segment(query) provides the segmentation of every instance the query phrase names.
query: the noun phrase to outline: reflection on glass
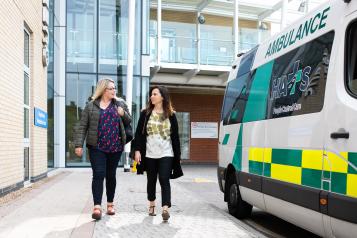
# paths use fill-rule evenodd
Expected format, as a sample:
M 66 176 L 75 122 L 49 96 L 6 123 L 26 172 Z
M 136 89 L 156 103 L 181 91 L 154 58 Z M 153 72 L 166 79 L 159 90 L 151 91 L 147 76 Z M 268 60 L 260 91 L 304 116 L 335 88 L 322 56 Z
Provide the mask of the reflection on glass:
M 121 97 L 121 98 L 125 99 L 125 92 L 126 94 L 124 82 L 126 82 L 126 76 L 112 75 L 106 75 L 102 74 L 104 75 L 98 75 L 98 80 L 102 79 L 103 78 L 109 78 L 115 81 L 115 85 L 117 89 L 116 93 L 117 97 Z
M 142 11 L 143 9 L 142 16 L 142 54 L 146 55 L 150 54 L 149 50 L 150 45 L 149 44 L 149 21 L 150 9 L 150 5 L 149 0 L 143 0 L 142 3 Z
M 96 81 L 96 75 L 80 74 L 67 74 L 66 83 L 66 162 L 67 166 L 89 166 L 89 159 L 88 154 L 84 146 L 84 152 L 82 158 L 77 157 L 74 153 L 73 134 L 73 128 L 75 124 L 79 121 L 81 114 L 86 104 L 93 93 L 95 89 Z
M 96 18 L 96 0 L 88 0 L 84 1 L 78 0 L 67 1 L 67 71 L 72 72 L 96 72 L 96 31 L 97 25 Z
M 196 24 L 190 23 L 173 22 L 167 21 L 162 21 L 161 52 L 161 62 L 176 63 L 193 64 L 197 63 L 197 45 Z M 234 58 L 234 42 L 232 26 L 202 24 L 200 33 L 200 64 L 209 65 L 218 65 L 227 66 L 231 65 Z M 239 36 L 238 51 L 240 52 L 249 50 L 253 48 L 262 41 L 266 40 L 270 35 L 269 30 L 265 30 L 253 28 L 239 28 Z M 150 59 L 151 63 L 156 63 L 157 59 L 157 21 L 152 19 L 150 22 L 149 38 L 150 36 Z
M 54 45 L 55 47 L 54 40 L 54 22 L 55 18 L 54 9 L 54 0 L 49 0 L 49 25 L 48 30 L 49 32 L 48 39 L 49 61 L 47 69 L 47 109 L 48 117 L 47 140 L 47 162 L 48 160 L 47 167 L 54 167 Z
M 24 181 L 30 180 L 29 179 L 29 147 L 24 147 Z
M 29 60 L 30 62 L 29 55 L 29 40 L 30 42 L 29 33 L 28 35 L 27 31 L 24 31 L 24 62 L 25 66 L 29 67 Z
M 197 63 L 197 49 L 196 28 L 195 24 L 184 23 L 178 22 L 162 21 L 162 28 L 161 51 L 161 62 L 175 63 L 192 64 Z M 150 48 L 151 62 L 155 62 L 157 54 L 156 46 L 157 38 L 157 24 L 155 20 L 150 20 Z
M 54 92 L 53 88 L 54 76 L 53 72 L 48 72 L 47 76 L 48 80 L 47 97 L 47 108 L 48 118 L 47 139 L 47 145 L 48 167 L 54 167 Z
M 123 17 L 127 9 L 125 5 L 123 7 L 122 1 L 114 0 L 100 0 L 99 3 L 99 50 L 99 72 L 104 73 L 109 73 L 114 74 L 119 73 L 123 73 L 123 69 L 122 65 L 127 65 L 125 60 L 127 53 L 127 42 L 128 38 L 127 29 L 127 16 Z
M 29 110 L 28 108 L 24 108 L 24 138 L 28 139 L 29 137 Z
M 234 44 L 232 36 L 232 27 L 228 26 L 221 26 L 209 25 L 205 24 L 201 26 L 201 41 L 200 39 L 201 48 L 200 63 L 206 65 L 231 65 L 233 60 L 234 50 Z
M 24 103 L 25 105 L 29 105 L 29 77 L 27 73 L 24 73 Z

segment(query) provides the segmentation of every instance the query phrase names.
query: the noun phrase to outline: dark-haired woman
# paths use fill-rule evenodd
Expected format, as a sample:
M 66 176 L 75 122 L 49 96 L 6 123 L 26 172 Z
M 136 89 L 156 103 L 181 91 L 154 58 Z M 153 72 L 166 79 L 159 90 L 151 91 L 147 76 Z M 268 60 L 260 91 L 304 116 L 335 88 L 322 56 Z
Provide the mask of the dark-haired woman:
M 180 155 L 181 157 L 177 118 L 174 113 L 167 88 L 161 86 L 157 86 L 150 89 L 150 97 L 146 108 L 141 113 L 135 135 L 135 140 L 133 146 L 135 152 L 134 156 L 135 160 L 138 164 L 137 169 L 138 175 L 146 171 L 147 175 L 147 196 L 149 203 L 149 215 L 155 216 L 156 184 L 158 176 L 161 187 L 162 205 L 162 217 L 165 222 L 170 218 L 169 209 L 171 206 L 171 195 L 170 178 L 177 178 L 183 175 L 180 163 Z

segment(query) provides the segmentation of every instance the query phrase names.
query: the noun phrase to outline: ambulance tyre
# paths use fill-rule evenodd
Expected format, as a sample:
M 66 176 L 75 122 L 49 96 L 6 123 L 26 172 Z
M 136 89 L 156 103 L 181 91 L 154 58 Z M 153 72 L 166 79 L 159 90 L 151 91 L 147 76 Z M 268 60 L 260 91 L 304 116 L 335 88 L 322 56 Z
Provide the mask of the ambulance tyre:
M 243 219 L 249 217 L 251 214 L 252 209 L 252 205 L 248 204 L 247 202 L 243 201 L 240 194 L 239 187 L 235 181 L 234 177 L 232 175 L 228 182 L 229 182 L 228 186 L 229 190 L 225 192 L 229 192 L 228 198 L 227 201 L 228 209 L 229 213 L 239 219 Z

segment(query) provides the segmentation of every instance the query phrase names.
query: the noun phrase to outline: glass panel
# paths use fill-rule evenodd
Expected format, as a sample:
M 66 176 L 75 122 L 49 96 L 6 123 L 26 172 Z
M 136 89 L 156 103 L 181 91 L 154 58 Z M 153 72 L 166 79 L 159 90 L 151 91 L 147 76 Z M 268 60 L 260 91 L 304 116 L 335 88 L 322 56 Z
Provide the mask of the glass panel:
M 201 39 L 201 59 L 200 63 L 204 65 L 219 65 L 228 66 L 232 64 L 234 57 L 234 45 L 232 41 L 230 40 L 223 40 L 209 39 L 211 40 L 205 39 Z
M 132 109 L 133 125 L 134 129 L 136 128 L 136 124 L 139 118 L 141 110 L 146 107 L 148 91 L 148 87 L 149 77 L 134 77 L 133 90 L 133 102 Z
M 240 28 L 239 31 L 239 44 L 238 51 L 240 52 L 244 51 L 248 51 L 253 48 L 258 44 L 259 44 L 262 39 L 266 39 L 271 36 L 270 35 L 269 31 L 265 30 L 259 30 L 252 28 Z
M 99 22 L 99 72 L 104 73 L 117 74 L 117 73 L 121 74 L 127 71 L 125 69 L 123 66 L 127 64 L 126 62 L 127 54 L 127 42 L 128 38 L 127 29 L 127 10 L 128 6 L 126 1 L 110 0 L 100 0 L 99 15 L 100 15 Z
M 166 32 L 166 36 L 162 36 L 161 47 L 162 47 L 161 52 L 161 62 L 175 63 L 192 64 L 197 63 L 196 56 L 197 52 L 196 47 L 196 42 L 195 38 L 188 37 L 176 36 L 174 32 Z
M 150 82 L 149 77 L 142 77 L 141 86 L 141 101 L 142 99 L 141 104 L 142 102 L 141 107 L 141 108 L 145 108 L 148 100 L 149 98 L 149 86 Z
M 190 149 L 190 113 L 186 112 L 177 112 L 176 115 L 178 123 L 179 130 L 179 134 L 181 151 L 181 159 L 189 159 Z
M 30 180 L 29 179 L 29 147 L 25 147 L 24 150 L 24 181 Z
M 244 114 L 244 110 L 248 99 L 247 90 L 250 86 L 251 75 L 250 72 L 246 73 L 246 74 L 239 76 L 235 79 L 229 82 L 227 88 L 224 100 L 223 111 L 222 116 L 223 124 L 226 125 L 239 123 L 242 121 Z
M 98 75 L 98 80 L 102 79 L 103 78 L 109 78 L 115 81 L 115 85 L 117 88 L 117 97 L 120 97 L 125 99 L 126 89 L 126 76 L 108 75 L 100 74 L 102 75 Z
M 25 105 L 29 105 L 29 77 L 27 73 L 24 73 L 24 103 Z
M 143 0 L 142 3 L 142 10 L 143 8 L 142 17 L 142 54 L 146 55 L 150 54 L 149 35 L 149 24 L 150 7 L 149 0 Z
M 24 109 L 24 138 L 27 139 L 29 138 L 29 109 L 25 108 Z
M 49 59 L 49 63 L 47 69 L 47 109 L 48 116 L 47 141 L 47 154 L 48 162 L 47 167 L 54 167 L 54 48 L 58 46 L 54 38 L 54 26 L 59 24 L 56 18 L 54 10 L 55 5 L 53 0 L 49 0 L 49 30 L 48 41 Z
M 151 20 L 150 21 L 150 28 L 149 32 L 150 42 L 150 61 L 151 63 L 155 63 L 157 58 L 157 25 L 157 21 Z
M 97 6 L 96 0 L 89 0 L 85 1 L 75 0 L 67 1 L 67 72 L 96 72 L 96 54 L 97 36 L 96 31 L 97 27 L 96 4 Z
M 231 65 L 234 58 L 234 44 L 232 36 L 232 27 L 228 26 L 217 26 L 202 24 L 201 27 L 201 64 L 210 65 Z
M 28 68 L 29 66 L 29 35 L 25 30 L 24 32 L 24 63 Z
M 134 56 L 134 67 L 133 71 L 134 75 L 141 75 L 141 59 L 142 39 L 141 35 L 142 29 L 141 30 L 142 22 L 142 5 L 142 0 L 136 0 L 135 27 L 135 37 Z
M 53 88 L 54 76 L 53 72 L 48 72 L 47 76 L 48 80 L 47 99 L 47 108 L 48 118 L 47 139 L 47 148 L 48 163 L 48 167 L 54 167 L 54 92 Z
M 331 52 L 334 36 L 334 32 L 329 32 L 275 59 L 270 78 L 270 90 L 268 104 L 267 119 L 299 115 L 318 112 L 322 110 L 324 103 L 325 89 Z
M 355 43 L 357 40 L 357 23 L 355 22 L 350 25 L 348 29 L 347 40 L 347 46 L 348 51 L 346 51 L 347 55 L 347 62 L 348 60 L 347 67 L 347 87 L 350 93 L 352 93 L 355 97 L 357 94 L 357 46 Z
M 81 158 L 77 157 L 74 153 L 73 134 L 73 128 L 75 124 L 80 120 L 81 113 L 89 99 L 94 92 L 96 83 L 96 75 L 82 74 L 67 74 L 66 83 L 66 166 L 90 166 L 88 154 L 84 147 L 84 152 Z
M 193 64 L 197 62 L 197 47 L 196 32 L 196 28 L 195 24 L 183 23 L 177 22 L 163 21 L 162 24 L 161 54 L 161 62 Z M 150 22 L 150 46 L 151 62 L 156 62 L 156 56 L 157 52 L 156 48 L 157 34 L 157 30 L 156 21 L 152 20 Z

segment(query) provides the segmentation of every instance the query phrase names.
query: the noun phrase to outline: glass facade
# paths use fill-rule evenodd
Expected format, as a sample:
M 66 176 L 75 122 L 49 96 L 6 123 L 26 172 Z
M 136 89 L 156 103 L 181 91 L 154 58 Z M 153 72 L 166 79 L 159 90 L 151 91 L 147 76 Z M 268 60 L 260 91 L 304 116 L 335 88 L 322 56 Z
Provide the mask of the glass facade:
M 184 19 L 180 18 L 180 12 L 173 12 L 170 14 L 178 14 L 177 18 L 168 16 L 168 11 L 163 11 L 162 27 L 161 31 L 161 62 L 167 63 L 198 64 L 197 54 L 198 46 L 200 41 L 200 53 L 199 57 L 201 65 L 209 65 L 230 66 L 234 58 L 234 41 L 233 22 L 224 17 L 218 22 L 216 17 L 210 15 L 206 15 L 207 22 L 200 25 L 200 39 L 198 39 L 196 20 L 188 15 L 188 19 Z M 261 39 L 265 39 L 270 36 L 270 31 L 254 28 L 239 27 L 239 44 L 238 48 L 239 52 L 248 50 L 253 48 L 260 43 Z M 151 9 L 152 15 L 150 22 L 150 55 L 152 63 L 156 63 L 157 57 L 157 21 L 155 17 L 157 9 Z
M 54 47 L 55 43 L 54 34 L 54 27 L 55 21 L 57 24 L 57 19 L 54 12 L 54 8 L 55 0 L 49 0 L 49 14 L 48 41 L 48 45 L 49 59 L 47 69 L 47 109 L 48 117 L 47 140 L 47 153 L 48 167 L 54 167 Z
M 65 108 L 66 120 L 66 166 L 89 166 L 88 154 L 86 150 L 81 159 L 74 154 L 73 135 L 73 126 L 77 123 L 80 118 L 81 113 L 89 99 L 95 90 L 95 86 L 98 80 L 104 77 L 110 77 L 115 81 L 118 89 L 117 96 L 125 98 L 126 88 L 126 77 L 128 34 L 128 0 L 73 0 L 67 2 L 67 39 L 66 62 L 66 104 Z M 147 49 L 148 38 L 144 43 L 145 36 L 142 32 L 142 25 L 147 25 L 148 18 L 149 13 L 142 14 L 142 11 L 148 11 L 149 0 L 136 0 L 135 29 L 134 75 L 133 82 L 133 103 L 132 107 L 133 115 L 133 122 L 137 121 L 137 117 L 147 97 L 149 78 L 141 76 L 141 56 Z

